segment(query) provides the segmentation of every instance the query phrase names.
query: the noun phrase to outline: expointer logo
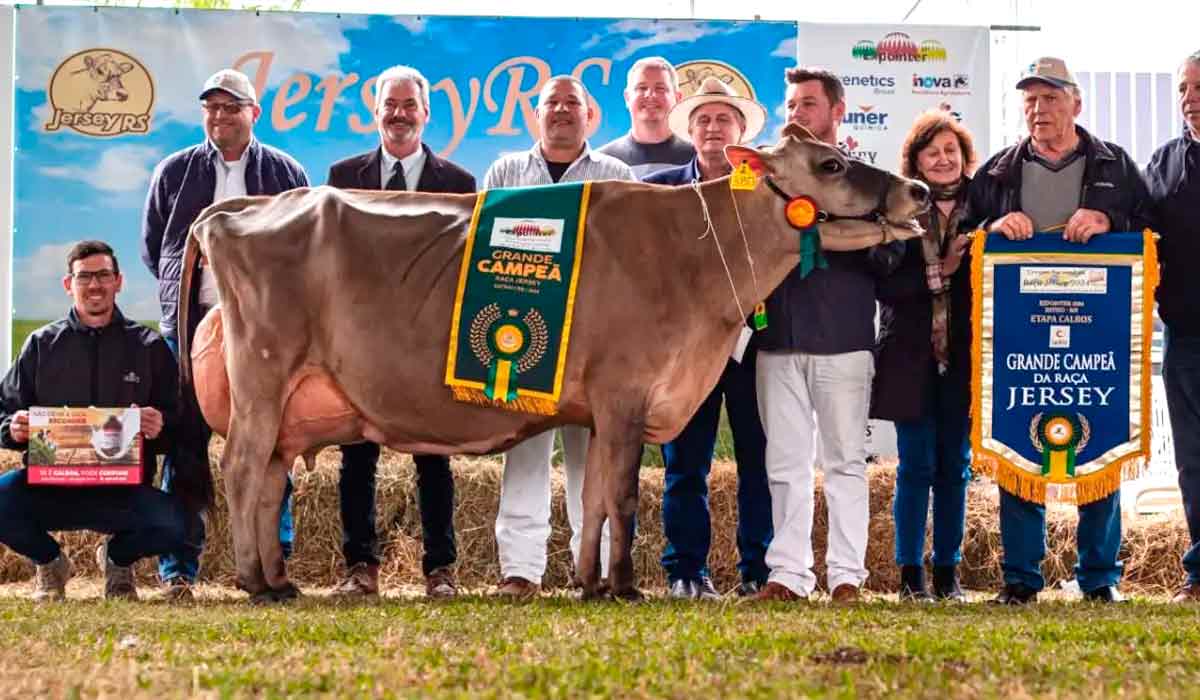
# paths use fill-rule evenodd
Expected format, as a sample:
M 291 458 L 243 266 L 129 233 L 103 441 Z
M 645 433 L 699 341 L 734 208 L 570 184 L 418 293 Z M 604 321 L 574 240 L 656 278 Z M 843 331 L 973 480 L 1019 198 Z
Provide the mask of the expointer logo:
M 867 61 L 884 62 L 918 62 L 947 61 L 948 55 L 943 44 L 939 40 L 928 39 L 917 43 L 909 34 L 902 32 L 891 32 L 878 41 L 860 40 L 851 49 L 852 58 Z
M 148 133 L 155 93 L 153 81 L 147 69 L 134 57 L 124 52 L 109 48 L 93 48 L 76 53 L 62 62 L 52 74 L 46 92 L 52 111 L 50 119 L 44 126 L 46 131 L 59 131 L 65 127 L 89 136 L 110 137 L 128 133 Z

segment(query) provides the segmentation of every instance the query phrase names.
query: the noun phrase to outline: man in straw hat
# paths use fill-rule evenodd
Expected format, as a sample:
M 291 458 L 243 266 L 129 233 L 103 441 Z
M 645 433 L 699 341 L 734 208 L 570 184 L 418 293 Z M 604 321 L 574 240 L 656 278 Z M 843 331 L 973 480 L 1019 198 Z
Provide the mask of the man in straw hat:
M 1016 145 L 1000 151 L 980 167 L 969 188 L 968 209 L 963 219 L 966 229 L 985 228 L 1013 240 L 1030 240 L 1035 232 L 1063 228 L 1063 239 L 1083 244 L 1096 235 L 1112 231 L 1142 230 L 1147 224 L 1149 194 L 1134 162 L 1119 146 L 1099 140 L 1074 122 L 1081 112 L 1081 95 L 1075 78 L 1061 58 L 1043 57 L 1031 63 L 1015 86 L 1021 91 L 1029 135 Z M 1000 489 L 1000 526 L 1003 549 L 1002 569 L 1005 585 L 994 603 L 1018 605 L 1034 602 L 1045 583 L 1040 567 L 1045 554 L 1045 507 Z M 1077 536 L 1079 559 L 1074 572 L 1085 599 L 1108 603 L 1124 600 L 1117 587 L 1123 568 L 1118 558 L 1121 541 L 1120 490 L 1105 498 L 1080 506 Z
M 765 465 L 765 437 L 759 420 L 755 387 L 755 352 L 752 340 L 738 361 L 730 359 L 718 383 L 677 438 L 662 446 L 665 474 L 663 523 L 667 544 L 661 559 L 669 580 L 669 597 L 708 600 L 719 599 L 710 577 L 707 562 L 711 539 L 707 478 L 710 470 L 723 398 L 732 428 L 738 472 L 738 544 L 742 582 L 738 589 L 739 596 L 753 594 L 766 582 L 767 570 L 764 557 L 772 536 L 770 501 Z M 688 164 L 651 174 L 644 181 L 658 184 L 679 185 L 710 180 L 728 175 L 733 171 L 724 150 L 727 145 L 749 142 L 763 129 L 767 111 L 757 102 L 738 95 L 717 77 L 706 79 L 695 94 L 677 103 L 669 113 L 667 123 L 676 138 L 693 144 L 697 153 Z

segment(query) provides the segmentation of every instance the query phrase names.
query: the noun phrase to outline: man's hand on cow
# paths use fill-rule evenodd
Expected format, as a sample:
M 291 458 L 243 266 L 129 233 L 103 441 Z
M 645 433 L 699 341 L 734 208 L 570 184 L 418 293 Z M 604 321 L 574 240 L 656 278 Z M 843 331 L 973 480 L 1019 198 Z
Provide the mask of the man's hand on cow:
M 14 441 L 20 443 L 24 443 L 28 442 L 29 436 L 29 415 L 27 410 L 18 410 L 13 416 L 10 426 L 10 433 Z
M 1103 212 L 1095 210 L 1081 208 L 1074 213 L 1066 224 L 1063 237 L 1066 240 L 1079 243 L 1086 243 L 1094 235 L 1108 232 L 1112 226 L 1109 217 Z
M 989 226 L 989 231 L 1002 233 L 1007 238 L 1011 240 L 1026 240 L 1032 238 L 1034 231 L 1033 221 L 1022 212 L 1016 211 L 1005 215 L 994 222 Z
M 157 438 L 161 431 L 163 426 L 163 421 L 162 414 L 156 409 L 152 407 L 139 407 L 141 432 L 147 439 L 153 439 Z M 136 404 L 132 404 L 134 408 L 138 408 Z
M 970 243 L 968 236 L 964 234 L 959 234 L 950 241 L 945 254 L 941 261 L 941 274 L 943 278 L 951 277 L 959 268 L 965 253 Z

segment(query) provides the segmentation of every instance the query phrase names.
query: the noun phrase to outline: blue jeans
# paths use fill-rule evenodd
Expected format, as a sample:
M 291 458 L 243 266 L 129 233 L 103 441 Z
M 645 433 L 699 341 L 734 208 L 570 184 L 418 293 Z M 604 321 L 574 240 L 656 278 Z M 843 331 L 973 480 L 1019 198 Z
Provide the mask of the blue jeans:
M 127 566 L 146 556 L 159 555 L 177 548 L 183 543 L 189 524 L 200 520 L 199 516 L 188 512 L 178 500 L 148 485 L 85 488 L 27 485 L 27 470 L 22 468 L 0 475 L 0 542 L 39 565 L 53 561 L 61 552 L 59 545 L 48 533 L 54 531 L 91 530 L 112 535 L 107 550 L 109 558 L 118 566 Z
M 1079 519 L 1077 530 L 1078 563 L 1075 568 L 1075 576 L 1081 590 L 1087 592 L 1106 586 L 1115 585 L 1120 581 L 1123 565 L 1117 559 L 1121 544 L 1121 521 L 1120 494 L 1119 490 L 1106 498 L 1078 507 Z M 1000 522 L 1003 551 L 1002 567 L 1005 584 L 1021 584 L 1040 591 L 1045 583 L 1039 567 L 1045 555 L 1045 506 L 1023 500 L 1000 489 Z
M 723 397 L 732 431 L 738 474 L 738 512 L 737 541 L 740 557 L 738 567 L 743 581 L 765 582 L 769 573 L 764 558 L 773 536 L 772 510 L 765 463 L 766 440 L 758 412 L 755 378 L 755 354 L 748 350 L 741 364 L 729 361 L 717 385 L 678 437 L 661 448 L 666 469 L 662 513 L 667 544 L 661 560 L 670 580 L 693 579 L 709 575 L 707 564 L 711 535 L 707 480 L 713 456 Z
M 1200 584 L 1200 337 L 1180 337 L 1167 331 L 1165 335 L 1165 349 L 1162 371 L 1171 426 L 1178 477 L 1191 543 L 1182 560 L 1188 584 Z
M 380 446 L 374 443 L 365 442 L 341 446 L 342 460 L 339 481 L 340 513 L 343 526 L 343 554 L 348 568 L 361 563 L 379 565 L 379 543 L 376 528 L 376 475 Z M 413 454 L 417 479 L 417 497 L 422 525 L 424 552 L 422 563 L 423 574 L 427 576 L 434 570 L 452 565 L 456 560 L 456 543 L 453 525 L 454 485 L 448 457 L 442 456 Z
M 159 558 L 159 578 L 164 582 L 181 576 L 190 582 L 195 582 L 199 571 L 199 561 L 206 537 L 204 521 L 197 516 L 189 525 L 180 546 L 161 554 Z M 285 559 L 291 556 L 294 538 L 294 528 L 292 510 L 293 484 L 289 473 L 286 483 L 280 515 L 280 541 Z M 167 493 L 171 493 L 171 480 L 172 468 L 170 456 L 164 459 L 162 482 L 162 490 Z M 178 357 L 178 348 L 177 339 L 173 337 L 164 337 L 171 351 Z M 203 428 L 207 436 L 211 436 L 211 432 L 206 424 Z
M 913 421 L 899 421 L 895 424 L 899 456 L 893 508 L 895 535 L 895 557 L 899 565 L 922 566 L 926 529 L 931 489 L 933 504 L 933 542 L 932 561 L 934 566 L 953 566 L 959 564 L 964 530 L 967 485 L 970 478 L 969 416 L 960 408 L 966 387 L 959 386 L 958 381 L 939 375 L 934 370 L 925 388 L 925 410 L 921 418 Z

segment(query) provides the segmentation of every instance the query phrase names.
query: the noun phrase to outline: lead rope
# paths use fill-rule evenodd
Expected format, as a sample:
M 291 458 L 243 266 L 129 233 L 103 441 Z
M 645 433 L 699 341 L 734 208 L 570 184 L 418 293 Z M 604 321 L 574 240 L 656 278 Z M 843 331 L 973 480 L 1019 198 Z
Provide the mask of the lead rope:
M 703 218 L 706 224 L 706 229 L 697 239 L 702 240 L 711 233 L 728 280 L 734 300 L 739 312 L 739 318 L 744 321 L 746 315 L 737 293 L 730 269 L 727 263 L 715 231 L 715 228 L 711 219 L 707 203 L 701 191 L 700 184 L 697 180 L 693 180 L 691 186 L 699 199 L 701 204 Z
M 733 189 L 730 187 L 729 192 L 743 242 L 747 261 L 751 274 L 755 298 L 759 298 L 759 293 L 754 262 L 749 248 L 747 236 L 740 216 L 740 212 Z

